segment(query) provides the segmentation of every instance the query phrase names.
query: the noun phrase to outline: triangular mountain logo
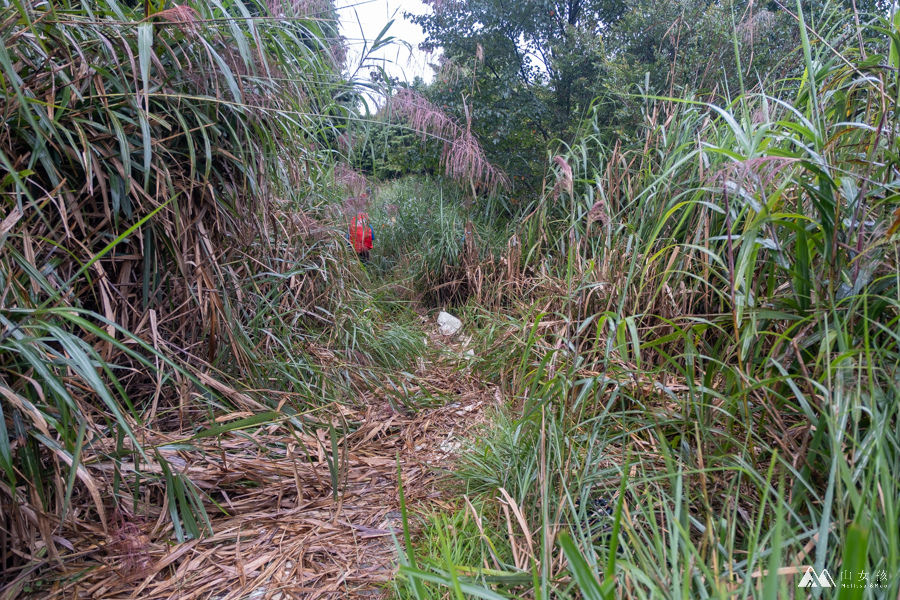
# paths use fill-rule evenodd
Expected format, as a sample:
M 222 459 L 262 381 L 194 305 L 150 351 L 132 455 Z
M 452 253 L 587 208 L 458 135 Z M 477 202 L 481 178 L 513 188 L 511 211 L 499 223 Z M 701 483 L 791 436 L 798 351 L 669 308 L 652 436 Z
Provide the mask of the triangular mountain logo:
M 798 587 L 805 588 L 812 588 L 819 587 L 828 588 L 836 586 L 827 569 L 823 569 L 821 575 L 817 575 L 814 569 L 810 565 L 807 569 L 804 575 L 800 581 Z

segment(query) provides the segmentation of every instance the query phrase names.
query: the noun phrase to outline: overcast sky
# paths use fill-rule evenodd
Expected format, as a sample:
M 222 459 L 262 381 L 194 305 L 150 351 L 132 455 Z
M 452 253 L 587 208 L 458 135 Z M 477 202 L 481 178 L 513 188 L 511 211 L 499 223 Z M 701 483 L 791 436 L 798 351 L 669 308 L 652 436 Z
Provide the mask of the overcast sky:
M 347 39 L 349 51 L 349 59 L 348 64 L 352 71 L 359 63 L 359 57 L 363 47 L 363 39 L 368 40 L 370 45 L 389 21 L 394 18 L 394 22 L 387 34 L 409 44 L 411 50 L 403 44 L 395 44 L 388 48 L 377 53 L 377 57 L 383 60 L 384 69 L 392 76 L 410 82 L 417 76 L 421 76 L 427 81 L 431 81 L 433 73 L 426 63 L 434 58 L 418 50 L 418 45 L 426 39 L 420 27 L 404 19 L 403 13 L 424 14 L 432 9 L 418 0 L 335 0 L 341 22 L 341 32 Z

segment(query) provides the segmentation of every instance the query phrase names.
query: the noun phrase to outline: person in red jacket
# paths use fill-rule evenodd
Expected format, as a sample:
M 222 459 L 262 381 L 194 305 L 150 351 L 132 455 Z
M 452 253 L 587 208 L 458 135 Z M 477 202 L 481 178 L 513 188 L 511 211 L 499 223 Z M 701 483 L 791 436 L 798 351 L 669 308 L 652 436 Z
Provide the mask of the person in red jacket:
M 363 212 L 358 212 L 356 216 L 351 219 L 348 235 L 348 239 L 353 247 L 359 258 L 364 261 L 369 260 L 369 254 L 373 247 L 374 237 L 374 231 L 369 222 L 367 213 Z

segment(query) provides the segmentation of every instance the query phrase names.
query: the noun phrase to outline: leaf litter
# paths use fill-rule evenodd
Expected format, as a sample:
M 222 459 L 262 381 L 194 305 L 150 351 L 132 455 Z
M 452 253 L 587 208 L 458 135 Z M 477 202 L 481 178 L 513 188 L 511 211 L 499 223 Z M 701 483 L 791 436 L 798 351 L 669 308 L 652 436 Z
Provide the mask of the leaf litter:
M 414 413 L 396 411 L 383 390 L 361 392 L 357 406 L 338 405 L 331 422 L 338 433 L 333 446 L 328 427 L 300 429 L 292 419 L 179 443 L 196 435 L 195 430 L 162 433 L 146 430 L 143 445 L 156 448 L 172 468 L 199 490 L 212 532 L 177 543 L 169 513 L 171 498 L 151 503 L 145 485 L 138 499 L 123 495 L 108 536 L 103 532 L 86 496 L 64 525 L 56 541 L 71 555 L 61 554 L 64 566 L 57 579 L 39 594 L 43 598 L 226 600 L 277 600 L 331 598 L 385 598 L 385 585 L 393 577 L 397 558 L 393 534 L 402 539 L 397 465 L 399 461 L 407 503 L 413 513 L 440 506 L 443 494 L 442 468 L 449 465 L 470 428 L 483 422 L 484 408 L 498 403 L 499 390 L 486 388 L 446 361 L 433 366 L 422 384 L 453 401 Z M 84 458 L 94 476 L 112 479 L 117 467 L 111 461 L 99 462 Z M 140 463 L 139 472 L 159 472 L 162 466 L 152 461 Z M 124 461 L 119 468 L 122 477 L 134 477 L 134 468 Z M 219 423 L 253 414 L 220 415 Z M 108 449 L 97 446 L 93 447 L 97 457 Z M 329 465 L 336 448 L 338 459 Z M 331 483 L 338 481 L 337 495 Z

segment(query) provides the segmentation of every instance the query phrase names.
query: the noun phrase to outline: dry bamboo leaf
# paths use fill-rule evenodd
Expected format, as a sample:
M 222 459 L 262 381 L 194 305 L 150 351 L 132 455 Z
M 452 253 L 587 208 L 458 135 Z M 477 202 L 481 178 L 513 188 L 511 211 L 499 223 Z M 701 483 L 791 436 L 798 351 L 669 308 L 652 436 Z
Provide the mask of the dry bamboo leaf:
M 79 464 L 76 470 L 77 477 L 84 483 L 92 497 L 94 502 L 94 507 L 99 516 L 104 533 L 108 533 L 106 510 L 102 498 L 99 487 L 94 480 L 83 464 Z M 61 449 L 57 449 L 56 454 L 71 468 L 73 465 L 73 458 Z
M 504 488 L 500 486 L 499 490 L 512 510 L 526 538 L 529 554 L 532 551 L 533 545 L 531 533 L 524 515 L 518 505 Z

